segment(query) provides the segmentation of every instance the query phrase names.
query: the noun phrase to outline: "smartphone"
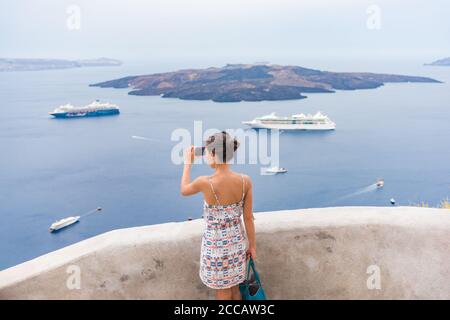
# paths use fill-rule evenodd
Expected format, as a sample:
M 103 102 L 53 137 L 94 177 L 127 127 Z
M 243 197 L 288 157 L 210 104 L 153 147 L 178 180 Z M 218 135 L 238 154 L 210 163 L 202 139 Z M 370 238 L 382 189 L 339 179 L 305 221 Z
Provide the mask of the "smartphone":
M 194 155 L 197 156 L 203 156 L 205 152 L 205 147 L 203 146 L 201 147 L 194 147 Z

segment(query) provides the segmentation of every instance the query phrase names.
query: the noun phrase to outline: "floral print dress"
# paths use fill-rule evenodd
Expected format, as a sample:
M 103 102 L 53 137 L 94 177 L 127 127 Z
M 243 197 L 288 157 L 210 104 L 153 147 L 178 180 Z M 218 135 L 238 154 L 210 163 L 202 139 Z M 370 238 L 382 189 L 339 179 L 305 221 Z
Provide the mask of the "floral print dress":
M 244 178 L 241 174 L 243 188 L 242 197 L 240 201 L 236 203 L 227 205 L 221 205 L 215 192 L 211 182 L 208 178 L 213 193 L 218 205 L 210 205 L 204 202 L 204 212 L 203 216 L 207 225 L 202 240 L 199 275 L 203 283 L 207 286 L 214 289 L 224 289 L 233 287 L 243 282 L 246 276 L 246 259 L 247 241 L 243 226 L 241 217 L 243 213 L 245 186 Z

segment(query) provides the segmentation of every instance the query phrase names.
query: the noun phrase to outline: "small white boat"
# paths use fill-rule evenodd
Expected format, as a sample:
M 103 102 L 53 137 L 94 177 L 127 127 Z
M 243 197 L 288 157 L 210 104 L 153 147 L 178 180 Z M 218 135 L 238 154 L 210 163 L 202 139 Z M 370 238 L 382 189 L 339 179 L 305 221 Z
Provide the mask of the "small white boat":
M 382 179 L 378 179 L 376 183 L 376 187 L 378 188 L 382 188 L 384 185 L 384 180 Z
M 268 173 L 275 173 L 273 174 L 282 173 L 286 173 L 287 171 L 288 170 L 282 167 L 274 166 L 275 167 L 267 168 L 265 171 Z
M 54 222 L 50 227 L 49 230 L 51 232 L 58 230 L 73 224 L 79 221 L 80 217 L 81 216 L 72 216 Z

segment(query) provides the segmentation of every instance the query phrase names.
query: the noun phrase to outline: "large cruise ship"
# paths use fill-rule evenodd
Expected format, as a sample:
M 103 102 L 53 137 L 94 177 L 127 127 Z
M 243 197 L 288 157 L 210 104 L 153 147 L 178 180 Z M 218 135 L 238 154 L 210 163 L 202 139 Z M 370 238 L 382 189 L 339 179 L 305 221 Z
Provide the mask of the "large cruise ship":
M 330 120 L 327 116 L 323 114 L 320 111 L 313 115 L 309 114 L 306 115 L 302 113 L 294 115 L 287 117 L 280 117 L 275 115 L 275 113 L 260 117 L 250 121 L 247 121 L 241 122 L 253 128 L 260 129 L 268 129 L 291 130 L 334 130 L 336 126 L 334 122 Z
M 79 107 L 69 104 L 63 105 L 57 108 L 49 114 L 57 118 L 63 118 L 86 117 L 93 117 L 111 115 L 116 115 L 120 113 L 118 106 L 110 103 L 102 103 L 97 100 L 86 106 Z

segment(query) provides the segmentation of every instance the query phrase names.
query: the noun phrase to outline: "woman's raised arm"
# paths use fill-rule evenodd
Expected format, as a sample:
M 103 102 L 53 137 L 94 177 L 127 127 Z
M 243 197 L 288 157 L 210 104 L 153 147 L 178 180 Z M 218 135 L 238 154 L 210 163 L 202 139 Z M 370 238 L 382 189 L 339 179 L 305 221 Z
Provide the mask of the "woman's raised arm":
M 190 172 L 194 158 L 194 148 L 195 147 L 191 146 L 184 151 L 184 163 L 183 172 L 181 180 L 180 191 L 183 196 L 193 195 L 197 193 L 202 191 L 203 177 L 199 177 L 191 182 L 190 179 Z

